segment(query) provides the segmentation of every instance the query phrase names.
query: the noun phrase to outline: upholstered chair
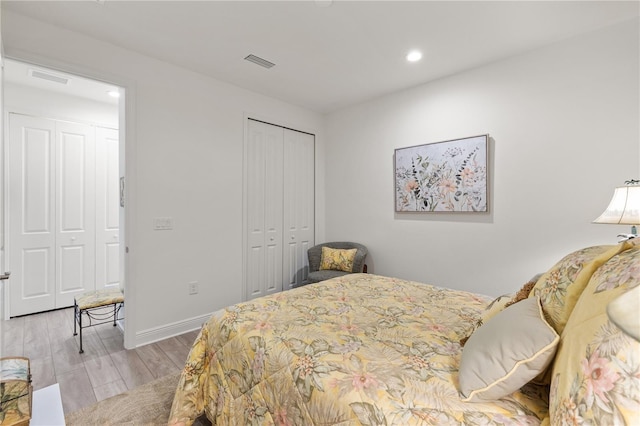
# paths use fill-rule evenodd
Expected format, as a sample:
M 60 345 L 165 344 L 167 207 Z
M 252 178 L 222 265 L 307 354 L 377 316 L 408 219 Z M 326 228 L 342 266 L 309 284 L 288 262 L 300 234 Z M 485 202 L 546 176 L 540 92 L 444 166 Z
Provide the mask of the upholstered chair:
M 350 242 L 329 242 L 317 245 L 308 249 L 309 270 L 308 279 L 309 283 L 313 283 L 318 282 L 352 273 L 359 273 L 366 272 L 366 268 L 365 259 L 368 253 L 367 248 L 362 244 Z M 336 270 L 320 270 L 323 246 L 335 249 L 357 249 L 353 263 L 353 267 L 351 272 L 340 271 Z

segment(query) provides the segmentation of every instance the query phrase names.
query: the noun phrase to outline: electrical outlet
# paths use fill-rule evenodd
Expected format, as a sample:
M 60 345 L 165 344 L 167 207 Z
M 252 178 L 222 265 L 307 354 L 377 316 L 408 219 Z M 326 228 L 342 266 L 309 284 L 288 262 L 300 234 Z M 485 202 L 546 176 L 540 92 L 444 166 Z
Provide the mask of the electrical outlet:
M 193 281 L 193 282 L 188 283 L 189 294 L 192 295 L 198 294 L 198 283 L 197 281 Z
M 172 230 L 173 228 L 173 218 L 171 217 L 155 217 L 153 221 L 154 228 L 152 229 L 157 230 Z

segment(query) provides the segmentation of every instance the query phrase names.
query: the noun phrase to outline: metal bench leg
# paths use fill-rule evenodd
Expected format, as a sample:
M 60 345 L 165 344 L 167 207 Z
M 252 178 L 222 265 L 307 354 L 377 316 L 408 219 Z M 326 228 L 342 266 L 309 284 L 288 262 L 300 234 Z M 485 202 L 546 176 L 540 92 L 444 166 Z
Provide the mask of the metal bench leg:
M 80 310 L 76 302 L 74 300 L 74 331 L 73 335 L 75 336 L 79 334 L 78 333 L 77 329 L 79 325 L 80 333 L 80 349 L 79 353 L 83 353 L 82 336 L 82 310 Z
M 79 353 L 81 354 L 84 352 L 83 347 L 83 336 L 82 317 L 82 310 L 79 311 L 79 315 L 80 341 L 80 348 Z
M 78 306 L 76 302 L 74 300 L 74 331 L 73 335 L 76 336 L 77 334 L 77 330 L 78 312 Z
M 117 311 L 117 303 L 114 303 L 114 311 L 113 318 L 114 316 L 113 322 L 113 326 L 116 327 Z

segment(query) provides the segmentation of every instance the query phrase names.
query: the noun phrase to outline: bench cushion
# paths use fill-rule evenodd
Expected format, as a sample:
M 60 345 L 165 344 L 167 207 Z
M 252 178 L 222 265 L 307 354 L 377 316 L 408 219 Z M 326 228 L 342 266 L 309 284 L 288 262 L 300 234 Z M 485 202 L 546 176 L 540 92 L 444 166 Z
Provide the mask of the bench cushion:
M 81 310 L 118 303 L 124 302 L 124 296 L 121 290 L 118 289 L 114 290 L 98 290 L 85 293 L 75 298 L 76 303 Z

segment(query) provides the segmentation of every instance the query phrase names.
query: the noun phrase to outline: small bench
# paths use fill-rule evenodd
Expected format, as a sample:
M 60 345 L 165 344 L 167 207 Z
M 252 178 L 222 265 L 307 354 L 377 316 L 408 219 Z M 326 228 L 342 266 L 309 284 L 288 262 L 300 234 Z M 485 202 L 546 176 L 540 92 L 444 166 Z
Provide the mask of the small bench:
M 80 348 L 79 353 L 83 353 L 83 347 L 82 330 L 85 328 L 106 323 L 113 321 L 113 326 L 117 326 L 116 321 L 123 318 L 118 318 L 118 314 L 124 305 L 124 294 L 121 290 L 98 290 L 85 293 L 74 298 L 74 337 L 78 334 L 77 329 L 79 326 L 80 340 Z M 88 324 L 83 325 L 83 315 L 87 318 Z

